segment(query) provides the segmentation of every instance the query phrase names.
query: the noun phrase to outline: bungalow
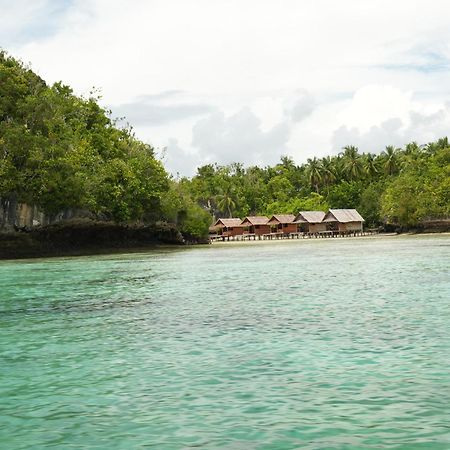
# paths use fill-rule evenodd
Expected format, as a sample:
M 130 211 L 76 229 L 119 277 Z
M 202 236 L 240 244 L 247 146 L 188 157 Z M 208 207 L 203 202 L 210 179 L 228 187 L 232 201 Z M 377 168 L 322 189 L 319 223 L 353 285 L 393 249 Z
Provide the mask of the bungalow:
M 270 226 L 268 223 L 269 219 L 265 216 L 249 216 L 244 219 L 241 224 L 244 228 L 244 234 L 254 234 L 255 236 L 259 236 L 270 233 Z
M 294 223 L 299 224 L 299 231 L 310 233 L 315 233 L 323 231 L 326 231 L 326 225 L 322 222 L 326 214 L 322 211 L 300 211 L 295 218 Z
M 240 222 L 242 222 L 240 218 L 219 218 L 215 223 L 213 227 L 216 229 L 218 234 L 224 237 L 233 237 L 238 235 L 242 235 L 244 229 Z
M 323 223 L 326 224 L 327 228 L 334 231 L 345 232 L 362 232 L 363 228 L 363 222 L 365 221 L 362 216 L 358 213 L 356 209 L 330 209 L 323 220 Z
M 271 227 L 272 232 L 282 233 L 286 234 L 294 232 L 294 233 L 298 231 L 298 224 L 294 223 L 295 215 L 289 214 L 283 215 L 273 215 L 268 222 Z

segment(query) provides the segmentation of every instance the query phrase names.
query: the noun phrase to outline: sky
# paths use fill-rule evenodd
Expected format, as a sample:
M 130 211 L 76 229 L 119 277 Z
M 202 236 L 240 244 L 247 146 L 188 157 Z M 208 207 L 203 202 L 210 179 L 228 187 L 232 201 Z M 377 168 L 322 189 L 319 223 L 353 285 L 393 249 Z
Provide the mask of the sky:
M 61 81 L 71 86 L 77 94 L 88 96 L 94 87 L 101 95 L 101 103 L 132 126 L 137 137 L 153 146 L 169 171 L 175 174 L 192 176 L 198 166 L 210 163 L 276 164 L 282 155 L 291 156 L 298 165 L 315 156 L 320 157 L 339 153 L 344 145 L 357 145 L 361 151 L 381 152 L 386 145 L 401 146 L 412 141 L 422 144 L 450 134 L 450 1 L 443 0 L 145 0 L 0 0 L 0 47 L 27 64 L 49 83 Z

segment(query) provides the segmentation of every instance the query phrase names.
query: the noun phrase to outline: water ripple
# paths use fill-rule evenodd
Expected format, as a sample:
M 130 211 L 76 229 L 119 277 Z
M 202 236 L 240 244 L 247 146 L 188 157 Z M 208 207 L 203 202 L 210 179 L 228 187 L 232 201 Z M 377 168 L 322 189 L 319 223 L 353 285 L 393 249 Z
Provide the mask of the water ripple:
M 75 448 L 121 449 L 139 448 L 172 449 L 397 449 L 450 449 L 450 331 L 449 237 L 376 239 L 207 246 L 188 250 L 25 262 L 0 263 L 0 441 L 4 449 Z

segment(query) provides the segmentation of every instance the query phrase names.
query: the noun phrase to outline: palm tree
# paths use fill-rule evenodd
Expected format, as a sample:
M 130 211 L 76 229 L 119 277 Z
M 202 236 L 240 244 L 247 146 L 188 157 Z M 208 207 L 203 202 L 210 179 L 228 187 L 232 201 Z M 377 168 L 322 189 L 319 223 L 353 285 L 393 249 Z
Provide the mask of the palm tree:
M 332 159 L 333 163 L 333 170 L 336 177 L 336 181 L 338 182 L 342 181 L 343 178 L 345 178 L 344 162 L 343 158 L 342 153 L 340 153 Z
M 446 137 L 444 137 L 439 139 L 438 140 L 436 144 L 437 144 L 438 149 L 442 149 L 450 147 L 448 138 Z
M 360 177 L 362 172 L 362 168 L 361 157 L 358 152 L 358 148 L 354 146 L 347 146 L 343 148 L 344 150 L 342 157 L 343 159 L 343 168 L 345 173 L 349 180 L 355 180 Z
M 216 197 L 217 207 L 222 211 L 228 213 L 229 218 L 233 218 L 233 211 L 236 207 L 236 203 L 234 199 L 233 200 L 233 195 L 231 187 L 227 186 L 226 188 L 222 189 L 220 193 Z
M 323 176 L 322 167 L 320 162 L 315 156 L 313 159 L 307 158 L 307 175 L 310 185 L 314 188 L 317 193 L 319 193 L 319 186 L 323 180 Z
M 378 174 L 379 172 L 377 162 L 375 155 L 371 153 L 368 153 L 364 155 L 363 160 L 363 170 L 366 175 L 370 178 L 375 178 Z
M 396 149 L 392 146 L 386 146 L 385 150 L 382 154 L 384 158 L 384 169 L 386 174 L 391 175 L 395 174 L 398 170 L 399 165 L 398 156 L 398 149 Z
M 330 156 L 326 157 L 323 157 L 320 162 L 322 174 L 323 181 L 328 191 L 330 185 L 335 181 L 336 181 L 337 176 L 336 178 L 335 167 L 333 161 Z
M 404 153 L 410 155 L 410 154 L 414 154 L 420 152 L 420 146 L 416 143 L 418 142 L 413 141 L 413 142 L 407 144 L 405 147 Z
M 400 155 L 400 164 L 403 169 L 418 161 L 422 156 L 422 151 L 419 145 L 415 142 L 411 142 L 406 145 L 404 151 Z

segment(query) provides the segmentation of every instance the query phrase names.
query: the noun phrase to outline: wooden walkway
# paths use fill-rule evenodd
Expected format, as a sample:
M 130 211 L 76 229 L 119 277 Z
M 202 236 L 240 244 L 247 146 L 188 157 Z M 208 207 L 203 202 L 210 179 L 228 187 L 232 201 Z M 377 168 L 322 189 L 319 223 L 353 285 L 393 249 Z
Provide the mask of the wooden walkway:
M 260 235 L 252 233 L 245 233 L 241 235 L 230 236 L 214 235 L 210 236 L 210 242 L 223 241 L 240 241 L 261 240 L 300 239 L 323 238 L 336 238 L 351 237 L 372 235 L 378 233 L 378 231 L 371 230 L 361 231 L 330 231 L 308 232 L 298 232 L 284 233 L 280 232 L 263 234 Z

